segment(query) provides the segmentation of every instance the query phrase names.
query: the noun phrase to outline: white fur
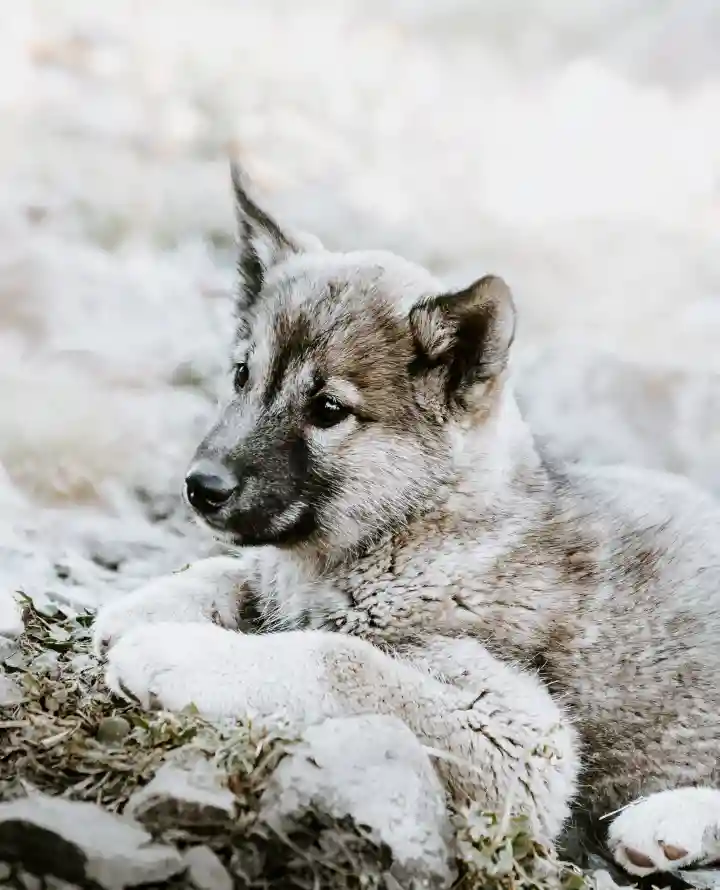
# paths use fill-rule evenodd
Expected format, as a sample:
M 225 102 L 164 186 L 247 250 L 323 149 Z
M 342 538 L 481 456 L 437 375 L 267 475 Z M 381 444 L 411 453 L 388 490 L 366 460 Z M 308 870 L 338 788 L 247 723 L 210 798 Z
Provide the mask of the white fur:
M 253 555 L 249 554 L 242 560 L 229 557 L 215 557 L 197 562 L 176 573 L 153 580 L 132 593 L 109 604 L 99 613 L 94 626 L 94 647 L 99 656 L 123 635 L 139 627 L 168 621 L 192 623 L 218 621 L 226 627 L 237 627 L 238 566 L 243 562 L 252 571 Z
M 134 696 L 142 705 L 177 710 L 193 704 L 208 718 L 257 717 L 296 730 L 329 717 L 381 712 L 399 716 L 428 744 L 441 769 L 456 784 L 483 794 L 489 806 L 504 809 L 511 801 L 529 814 L 540 837 L 554 838 L 567 815 L 577 764 L 573 751 L 574 737 L 556 706 L 535 679 L 504 666 L 471 641 L 460 643 L 457 651 L 436 652 L 435 668 L 442 664 L 457 674 L 453 683 L 432 678 L 429 664 L 395 660 L 359 638 L 317 631 L 294 631 L 262 635 L 244 635 L 209 624 L 168 621 L 135 627 L 121 636 L 108 653 L 106 682 L 117 694 Z M 460 662 L 473 665 L 472 682 L 465 688 Z M 485 787 L 484 774 L 493 780 Z M 482 705 L 474 705 L 481 693 Z
M 631 874 L 641 876 L 657 872 L 671 871 L 693 865 L 710 863 L 720 858 L 720 790 L 704 788 L 679 788 L 653 794 L 622 811 L 614 820 L 609 831 L 608 842 L 615 859 Z M 650 860 L 653 864 L 642 867 L 628 857 L 628 849 Z M 667 851 L 674 853 L 673 858 L 668 858 Z M 677 856 L 683 850 L 685 855 Z
M 330 688 L 322 689 L 320 652 L 314 649 L 312 635 L 296 634 L 289 640 L 278 634 L 267 638 L 240 634 L 208 623 L 165 622 L 137 627 L 122 637 L 108 655 L 107 684 L 118 693 L 129 692 L 148 708 L 156 699 L 165 709 L 178 710 L 194 703 L 204 715 L 214 718 L 235 718 L 239 715 L 270 717 L 297 725 L 335 715 L 339 708 Z
M 451 791 L 479 799 L 489 808 L 528 811 L 538 834 L 551 840 L 559 832 L 575 791 L 579 751 L 571 713 L 582 721 L 595 761 L 607 764 L 610 753 L 600 721 L 618 723 L 617 762 L 599 774 L 596 791 L 677 781 L 686 759 L 682 733 L 714 709 L 713 652 L 705 639 L 716 617 L 712 574 L 718 556 L 712 528 L 720 524 L 715 502 L 667 480 L 620 472 L 558 469 L 537 451 L 504 372 L 511 335 L 505 324 L 514 314 L 510 292 L 498 278 L 485 296 L 493 303 L 464 303 L 464 311 L 478 313 L 492 377 L 450 371 L 454 357 L 443 354 L 438 368 L 417 375 L 410 370 L 412 323 L 394 325 L 391 346 L 384 338 L 384 306 L 398 307 L 411 292 L 417 301 L 430 281 L 399 257 L 359 254 L 324 254 L 283 257 L 240 325 L 252 329 L 250 385 L 228 403 L 196 454 L 267 468 L 246 478 L 237 499 L 237 516 L 260 505 L 272 530 L 288 528 L 304 497 L 315 497 L 316 532 L 294 545 L 244 550 L 235 570 L 232 560 L 209 561 L 143 592 L 98 618 L 97 649 L 109 645 L 107 679 L 113 689 L 128 692 L 144 704 L 176 709 L 193 703 L 208 717 L 257 716 L 300 728 L 328 717 L 384 712 L 402 718 L 431 749 Z M 388 406 L 386 419 L 367 424 L 352 416 L 329 429 L 315 429 L 307 411 L 310 363 L 289 352 L 280 391 L 265 405 L 264 385 L 284 348 L 284 331 L 304 313 L 306 352 L 321 343 L 360 381 L 372 380 L 367 362 L 387 362 L 382 392 L 367 381 L 364 390 Z M 636 699 L 653 688 L 677 709 L 671 755 L 647 726 L 642 733 L 648 763 L 633 773 L 638 721 Z M 315 470 L 337 480 L 318 498 L 311 487 L 297 491 L 284 461 L 287 432 L 301 425 Z M 666 685 L 682 668 L 677 647 L 666 653 L 668 628 L 688 621 L 698 656 L 699 695 L 677 694 Z M 618 663 L 606 664 L 609 636 L 635 654 L 644 632 L 635 628 L 638 609 L 647 616 L 652 636 L 629 687 Z M 468 332 L 448 310 L 461 368 L 468 355 Z M 245 597 L 262 618 L 248 637 L 238 633 Z M 714 760 L 705 749 L 695 768 L 699 776 L 711 776 Z M 265 484 L 289 492 L 287 501 L 262 500 Z M 347 348 L 354 328 L 365 338 L 362 358 Z M 211 522 L 232 529 L 232 513 Z M 524 663 L 549 679 L 555 696 Z M 708 569 L 696 592 L 685 588 Z M 631 848 L 616 844 L 617 861 Z M 572 713 L 558 703 L 572 699 Z M 319 348 L 316 361 L 330 363 Z

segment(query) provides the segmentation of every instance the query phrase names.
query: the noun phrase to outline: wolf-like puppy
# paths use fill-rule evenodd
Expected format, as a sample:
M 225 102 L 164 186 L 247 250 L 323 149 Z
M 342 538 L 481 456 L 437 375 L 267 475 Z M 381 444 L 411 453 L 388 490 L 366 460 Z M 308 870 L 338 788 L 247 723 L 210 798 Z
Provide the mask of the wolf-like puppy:
M 335 253 L 284 230 L 252 199 L 238 169 L 234 168 L 240 279 L 230 392 L 215 424 L 198 448 L 185 482 L 188 502 L 215 535 L 238 548 L 236 556 L 203 560 L 106 607 L 96 619 L 96 649 L 107 654 L 107 682 L 146 703 L 176 709 L 193 701 L 206 715 L 280 717 L 299 727 L 331 716 L 372 712 L 398 714 L 433 750 L 450 789 L 501 809 L 512 798 L 546 838 L 558 835 L 578 786 L 582 804 L 597 815 L 644 798 L 613 820 L 608 843 L 617 861 L 635 875 L 671 869 L 720 856 L 720 624 L 720 507 L 710 498 L 671 476 L 559 466 L 542 453 L 519 415 L 505 369 L 516 326 L 510 289 L 494 276 L 451 294 L 424 269 L 386 252 Z

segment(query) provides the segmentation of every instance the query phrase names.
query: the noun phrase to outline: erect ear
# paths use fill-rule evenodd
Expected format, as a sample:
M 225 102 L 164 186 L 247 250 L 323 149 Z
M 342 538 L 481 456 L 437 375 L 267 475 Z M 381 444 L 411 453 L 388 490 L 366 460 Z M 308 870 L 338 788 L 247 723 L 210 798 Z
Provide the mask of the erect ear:
M 417 374 L 439 369 L 442 374 L 446 399 L 462 402 L 465 395 L 474 384 L 488 381 L 496 377 L 505 369 L 515 332 L 516 312 L 510 289 L 501 278 L 489 274 L 462 291 L 426 299 L 411 309 L 409 320 L 417 351 L 414 369 Z
M 252 197 L 246 175 L 238 163 L 231 162 L 231 175 L 235 200 L 235 209 L 238 226 L 238 244 L 239 248 L 238 267 L 240 278 L 239 309 L 247 308 L 253 304 L 261 291 L 266 273 L 275 265 L 293 253 L 300 252 L 303 248 L 298 240 L 282 230 L 273 218 L 258 205 Z

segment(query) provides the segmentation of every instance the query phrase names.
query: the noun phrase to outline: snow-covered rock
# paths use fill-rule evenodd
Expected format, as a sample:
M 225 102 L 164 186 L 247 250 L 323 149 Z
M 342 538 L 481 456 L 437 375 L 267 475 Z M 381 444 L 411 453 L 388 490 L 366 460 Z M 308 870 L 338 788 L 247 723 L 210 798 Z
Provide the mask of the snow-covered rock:
M 286 832 L 312 807 L 338 818 L 349 816 L 358 824 L 369 827 L 375 839 L 389 846 L 393 859 L 391 873 L 401 886 L 444 888 L 452 883 L 450 832 L 444 791 L 427 754 L 418 739 L 399 719 L 387 716 L 368 715 L 356 717 L 331 719 L 308 729 L 301 744 L 280 763 L 264 796 L 262 814 L 269 823 Z
M 106 811 L 92 803 L 71 801 L 34 792 L 25 797 L 0 804 L 0 861 L 17 865 L 39 877 L 54 877 L 71 884 L 102 887 L 106 890 L 122 890 L 144 884 L 163 881 L 183 871 L 185 867 L 180 853 L 172 847 L 154 843 L 149 833 L 137 823 Z
M 224 784 L 226 776 L 202 757 L 189 764 L 164 763 L 147 785 L 137 791 L 130 797 L 124 812 L 136 819 L 155 833 L 169 826 L 186 825 L 220 824 L 231 820 L 235 814 L 235 797 Z

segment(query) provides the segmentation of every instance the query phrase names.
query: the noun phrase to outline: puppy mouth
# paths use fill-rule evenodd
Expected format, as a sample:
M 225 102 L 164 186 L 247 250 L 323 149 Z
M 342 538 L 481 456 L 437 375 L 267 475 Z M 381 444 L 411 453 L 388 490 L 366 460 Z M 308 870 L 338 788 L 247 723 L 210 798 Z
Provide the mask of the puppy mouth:
M 318 530 L 314 512 L 306 503 L 298 501 L 278 512 L 264 511 L 260 509 L 243 511 L 229 510 L 227 515 L 199 516 L 199 520 L 219 539 L 226 543 L 239 547 L 260 546 L 266 545 L 287 546 L 308 540 Z

